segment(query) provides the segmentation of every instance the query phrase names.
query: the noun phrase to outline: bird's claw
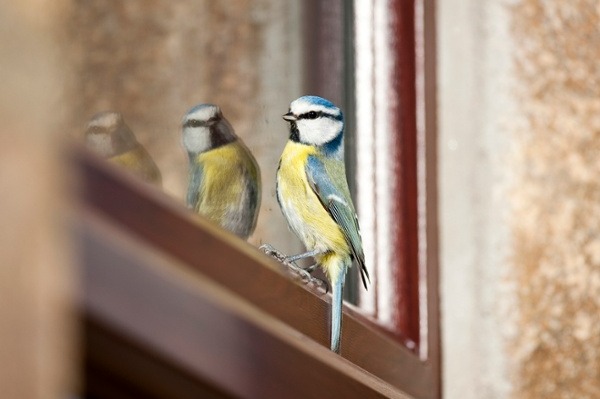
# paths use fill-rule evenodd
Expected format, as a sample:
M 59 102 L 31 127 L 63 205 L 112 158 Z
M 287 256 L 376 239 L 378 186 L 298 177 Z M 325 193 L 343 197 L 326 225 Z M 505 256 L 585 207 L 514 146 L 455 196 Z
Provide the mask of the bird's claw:
M 278 261 L 282 264 L 305 284 L 310 286 L 315 285 L 318 287 L 326 286 L 325 287 L 327 293 L 329 289 L 328 284 L 323 280 L 312 276 L 310 273 L 315 269 L 315 265 L 312 266 L 305 269 L 295 264 L 295 262 L 289 261 L 289 257 L 279 251 L 269 244 L 262 244 L 259 248 L 262 252 Z
M 259 251 L 260 250 L 267 255 L 272 257 L 279 261 L 279 262 L 284 263 L 286 259 L 286 256 L 282 253 L 269 244 L 264 244 L 259 247 Z

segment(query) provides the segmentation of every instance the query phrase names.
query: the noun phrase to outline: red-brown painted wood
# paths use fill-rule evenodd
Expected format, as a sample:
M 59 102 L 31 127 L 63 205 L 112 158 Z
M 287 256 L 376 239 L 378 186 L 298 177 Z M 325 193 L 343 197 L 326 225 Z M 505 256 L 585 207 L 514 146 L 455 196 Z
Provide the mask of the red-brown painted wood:
M 82 303 L 88 320 L 87 355 L 91 369 L 90 381 L 100 378 L 122 381 L 121 386 L 159 397 L 204 397 L 208 391 L 215 397 L 228 396 L 239 398 L 409 398 L 400 391 L 361 369 L 253 306 L 230 290 L 216 284 L 132 237 L 118 228 L 87 213 L 77 228 L 83 248 L 83 284 Z M 220 256 L 216 251 L 206 257 Z M 153 364 L 148 357 L 159 359 Z
M 396 155 L 395 191 L 391 194 L 396 200 L 394 218 L 397 228 L 394 239 L 397 255 L 396 274 L 396 316 L 394 320 L 395 328 L 418 345 L 420 338 L 418 238 L 419 234 L 417 198 L 418 194 L 417 168 L 416 83 L 416 71 L 415 58 L 416 52 L 415 29 L 415 0 L 391 0 L 390 9 L 391 28 L 393 33 L 389 39 L 395 56 L 391 80 L 392 85 L 390 107 L 390 115 L 392 115 L 392 125 L 396 127 L 391 134 L 397 134 L 396 148 L 392 149 Z
M 241 240 L 192 215 L 183 206 L 152 187 L 125 174 L 103 161 L 83 151 L 75 151 L 73 158 L 75 168 L 81 171 L 81 185 L 80 194 L 85 207 L 117 227 L 115 235 L 120 231 L 135 237 L 153 250 L 162 252 L 176 261 L 192 275 L 198 275 L 234 293 L 249 304 L 293 329 L 328 353 L 328 317 L 330 298 L 291 281 L 278 264 Z M 420 398 L 433 398 L 431 385 L 435 378 L 431 364 L 420 360 L 400 343 L 375 330 L 355 312 L 344 309 L 343 321 L 342 358 L 398 389 Z M 111 292 L 109 283 L 93 276 L 86 281 L 92 287 L 96 284 L 109 291 L 104 299 L 116 298 Z M 161 322 L 151 328 L 165 329 L 164 334 L 176 333 L 176 329 L 169 328 L 169 323 Z M 120 311 L 123 304 L 118 301 L 110 302 L 115 311 Z M 119 282 L 121 277 L 109 277 L 110 281 Z M 108 258 L 107 265 L 115 263 Z M 88 288 L 85 293 L 94 292 Z

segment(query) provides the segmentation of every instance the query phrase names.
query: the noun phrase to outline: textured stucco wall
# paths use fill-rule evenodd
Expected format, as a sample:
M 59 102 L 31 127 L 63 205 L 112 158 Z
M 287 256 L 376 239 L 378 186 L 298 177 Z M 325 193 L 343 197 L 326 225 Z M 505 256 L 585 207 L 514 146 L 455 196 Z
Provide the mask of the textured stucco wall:
M 518 102 L 524 119 L 515 137 L 515 189 L 512 195 L 514 210 L 511 219 L 512 245 L 511 273 L 516 291 L 515 315 L 519 328 L 510 341 L 509 351 L 512 361 L 514 398 L 600 398 L 600 65 L 600 4 L 594 0 L 576 0 L 565 2 L 522 0 L 511 11 L 514 39 L 518 44 L 515 52 Z
M 262 170 L 263 198 L 257 229 L 250 241 L 254 243 L 270 242 L 283 250 L 294 252 L 298 242 L 288 231 L 275 199 L 275 172 L 279 156 L 287 139 L 286 126 L 280 116 L 287 110 L 290 101 L 301 95 L 302 71 L 300 34 L 301 28 L 300 3 L 293 1 L 263 0 L 183 0 L 172 2 L 154 0 L 72 1 L 72 10 L 67 27 L 69 39 L 65 44 L 71 56 L 70 62 L 73 67 L 70 90 L 68 131 L 73 135 L 80 135 L 87 119 L 96 112 L 112 108 L 123 113 L 128 124 L 156 161 L 162 173 L 165 191 L 179 199 L 184 198 L 187 175 L 187 157 L 180 145 L 180 119 L 190 107 L 201 102 L 212 102 L 218 104 L 235 129 L 255 155 Z
M 438 2 L 439 37 L 440 173 L 441 274 L 444 389 L 445 398 L 600 398 L 600 87 L 600 69 L 597 62 L 600 51 L 600 8 L 597 1 L 585 0 L 559 2 L 528 0 L 458 1 Z

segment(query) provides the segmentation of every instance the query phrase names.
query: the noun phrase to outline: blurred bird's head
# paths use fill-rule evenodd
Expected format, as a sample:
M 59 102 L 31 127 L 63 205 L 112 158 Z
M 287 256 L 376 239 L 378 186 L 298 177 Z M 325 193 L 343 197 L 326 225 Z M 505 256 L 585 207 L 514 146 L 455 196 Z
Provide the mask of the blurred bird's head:
M 290 123 L 290 140 L 309 145 L 322 146 L 327 144 L 337 139 L 341 139 L 341 135 L 343 131 L 343 115 L 339 108 L 329 101 L 323 98 L 316 96 L 304 96 L 297 99 L 290 104 L 289 112 L 282 117 Z
M 184 117 L 182 123 L 183 145 L 189 154 L 198 154 L 221 146 L 227 144 L 236 140 L 236 136 L 230 124 L 223 116 L 219 107 L 213 104 L 199 104 L 190 109 Z
M 92 117 L 87 126 L 85 133 L 85 139 L 87 147 L 104 157 L 109 158 L 135 148 L 138 144 L 132 131 L 125 123 L 123 117 L 120 113 L 109 111 L 96 114 Z

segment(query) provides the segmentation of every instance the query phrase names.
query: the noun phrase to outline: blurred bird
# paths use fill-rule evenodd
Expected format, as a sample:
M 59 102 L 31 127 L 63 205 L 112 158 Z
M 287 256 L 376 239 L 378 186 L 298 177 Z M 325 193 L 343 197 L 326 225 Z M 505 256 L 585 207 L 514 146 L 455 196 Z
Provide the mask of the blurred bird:
M 189 156 L 190 168 L 187 198 L 187 205 L 197 213 L 205 217 L 246 240 L 255 229 L 261 197 L 260 169 L 250 151 L 235 134 L 230 124 L 223 116 L 219 107 L 212 104 L 200 104 L 190 109 L 183 119 L 182 133 L 183 137 L 183 145 Z
M 115 112 L 108 111 L 95 114 L 89 122 L 85 134 L 85 139 L 87 147 L 106 159 L 113 163 L 121 166 L 148 182 L 161 186 L 162 182 L 161 174 L 157 166 L 146 150 L 136 139 L 132 131 L 125 123 L 122 114 Z
M 318 96 L 303 96 L 292 102 L 288 113 L 282 117 L 290 123 L 290 136 L 281 157 L 277 174 L 277 198 L 283 213 L 290 227 L 304 244 L 308 252 L 285 258 L 289 262 L 294 262 L 299 259 L 311 257 L 318 263 L 308 269 L 311 270 L 319 264 L 324 271 L 332 286 L 331 333 L 331 350 L 339 353 L 341 337 L 342 303 L 345 276 L 354 259 L 359 264 L 363 285 L 367 288 L 368 271 L 365 266 L 358 221 L 349 191 L 345 172 L 343 134 L 344 125 L 342 111 L 329 101 Z

